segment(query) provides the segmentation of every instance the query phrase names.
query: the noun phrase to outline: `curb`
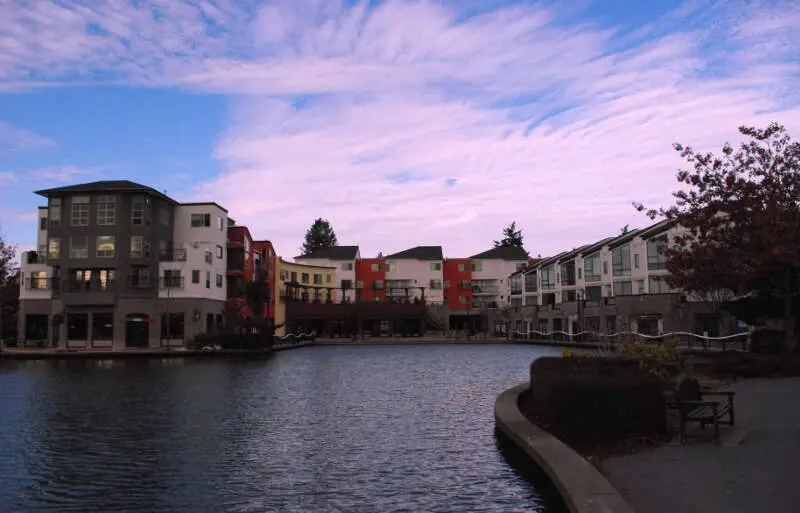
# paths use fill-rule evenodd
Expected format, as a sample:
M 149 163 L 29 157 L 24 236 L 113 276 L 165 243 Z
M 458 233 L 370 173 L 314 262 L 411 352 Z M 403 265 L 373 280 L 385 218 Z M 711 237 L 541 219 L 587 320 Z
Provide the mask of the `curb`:
M 548 476 L 559 492 L 571 513 L 635 513 L 631 507 L 613 487 L 606 478 L 581 456 L 559 440 L 526 419 L 519 409 L 518 403 L 521 394 L 531 388 L 528 382 L 504 391 L 496 400 L 494 412 L 497 427 L 518 447 L 526 453 Z

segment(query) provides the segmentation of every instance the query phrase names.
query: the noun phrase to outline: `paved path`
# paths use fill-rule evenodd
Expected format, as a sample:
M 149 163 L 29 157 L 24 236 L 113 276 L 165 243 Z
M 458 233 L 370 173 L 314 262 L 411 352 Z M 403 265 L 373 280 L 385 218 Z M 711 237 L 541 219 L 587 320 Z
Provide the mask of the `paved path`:
M 800 403 L 800 378 L 744 380 L 734 384 L 737 431 L 746 433 L 741 443 L 731 447 L 716 447 L 711 437 L 697 442 L 690 438 L 688 445 L 666 445 L 649 452 L 607 460 L 603 464 L 607 476 L 638 513 L 795 513 L 800 511 Z M 706 428 L 705 436 L 712 437 L 713 429 Z M 691 433 L 705 433 L 699 430 Z

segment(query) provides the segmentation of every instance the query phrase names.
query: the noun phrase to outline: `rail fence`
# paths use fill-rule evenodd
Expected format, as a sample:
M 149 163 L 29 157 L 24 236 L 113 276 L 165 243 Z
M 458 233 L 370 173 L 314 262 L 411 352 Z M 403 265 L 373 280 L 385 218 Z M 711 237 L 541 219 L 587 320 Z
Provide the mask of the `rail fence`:
M 514 330 L 513 335 L 516 340 L 544 341 L 601 347 L 607 347 L 611 349 L 620 344 L 636 340 L 647 343 L 662 345 L 666 340 L 676 339 L 679 347 L 691 350 L 718 351 L 724 351 L 733 349 L 747 351 L 750 343 L 751 333 L 745 332 L 724 336 L 715 337 L 702 335 L 689 332 L 670 332 L 657 335 L 653 335 L 631 331 L 622 331 L 610 334 L 593 331 L 584 331 L 573 333 L 562 331 L 543 332 L 535 331 L 524 332 Z

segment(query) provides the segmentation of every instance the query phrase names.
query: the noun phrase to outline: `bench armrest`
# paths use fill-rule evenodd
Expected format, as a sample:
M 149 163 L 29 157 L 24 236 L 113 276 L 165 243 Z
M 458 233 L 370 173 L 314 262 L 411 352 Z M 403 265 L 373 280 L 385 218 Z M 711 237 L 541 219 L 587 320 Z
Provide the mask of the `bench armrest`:
M 736 394 L 735 393 L 734 391 L 701 391 L 701 396 L 709 395 L 714 396 L 723 396 L 732 397 Z
M 720 403 L 716 401 L 695 401 L 683 400 L 678 402 L 678 406 L 719 406 Z

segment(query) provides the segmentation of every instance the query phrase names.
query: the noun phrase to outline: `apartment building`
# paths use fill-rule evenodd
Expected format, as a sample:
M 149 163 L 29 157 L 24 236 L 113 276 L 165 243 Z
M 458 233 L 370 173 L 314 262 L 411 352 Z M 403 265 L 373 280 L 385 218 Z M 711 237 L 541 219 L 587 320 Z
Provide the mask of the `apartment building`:
M 443 268 L 444 260 L 442 246 L 417 246 L 385 257 L 386 269 L 386 286 L 394 295 L 422 300 L 423 293 L 425 302 L 429 304 L 442 304 L 444 300 L 444 288 Z
M 515 328 L 519 331 L 560 331 L 576 333 L 584 330 L 611 333 L 623 330 L 651 334 L 675 331 L 718 333 L 721 328 L 711 305 L 681 291 L 671 290 L 666 281 L 666 249 L 683 230 L 670 221 L 662 221 L 650 226 L 569 250 L 521 269 L 510 276 L 511 292 L 511 304 L 516 309 Z
M 245 297 L 248 285 L 258 280 L 265 284 L 266 289 L 270 291 L 270 298 L 260 315 L 274 320 L 275 299 L 274 294 L 275 259 L 276 255 L 271 242 L 267 240 L 259 241 L 254 240 L 248 227 L 237 225 L 233 219 L 229 219 L 227 233 L 227 275 L 228 305 L 236 308 L 243 317 L 249 317 L 253 315 Z
M 23 255 L 21 270 L 23 281 L 20 293 L 19 331 L 27 341 L 40 341 L 49 346 L 64 348 L 110 348 L 180 346 L 198 334 L 217 331 L 222 322 L 222 312 L 227 293 L 225 277 L 226 267 L 227 210 L 214 203 L 181 204 L 155 189 L 129 181 L 96 182 L 36 191 L 49 202 L 47 207 L 39 207 L 38 251 Z
M 302 255 L 295 257 L 295 262 L 314 266 L 329 267 L 335 267 L 337 271 L 337 278 L 338 278 L 336 294 L 342 294 L 342 297 L 352 301 L 356 299 L 355 285 L 357 280 L 356 273 L 357 262 L 361 259 L 359 248 L 358 246 L 336 246 L 336 247 L 321 249 L 310 254 Z M 338 296 L 333 299 L 341 300 Z
M 287 324 L 292 324 L 291 312 L 287 312 L 287 303 L 297 302 L 308 303 L 324 303 L 341 301 L 336 296 L 338 266 L 326 266 L 295 262 L 288 262 L 278 257 L 276 267 L 276 275 L 274 297 L 276 297 L 274 320 L 277 327 L 276 334 L 283 337 L 287 332 Z
M 511 290 L 509 276 L 529 264 L 529 255 L 522 247 L 497 247 L 470 257 L 471 265 L 473 308 L 480 309 L 493 309 L 510 302 Z

